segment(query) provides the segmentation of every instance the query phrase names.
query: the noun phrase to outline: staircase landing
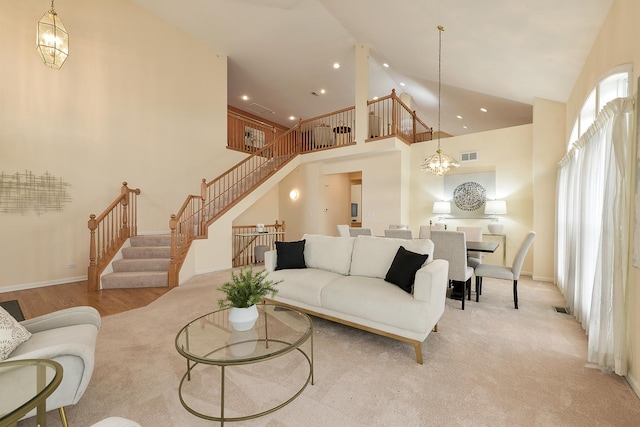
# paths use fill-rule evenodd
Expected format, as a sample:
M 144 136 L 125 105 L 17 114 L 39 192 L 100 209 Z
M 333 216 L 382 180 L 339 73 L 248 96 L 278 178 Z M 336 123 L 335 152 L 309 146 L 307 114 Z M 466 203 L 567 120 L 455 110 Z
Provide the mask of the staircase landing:
M 170 249 L 171 235 L 154 235 L 132 236 L 130 240 L 131 247 L 122 248 L 123 258 L 112 262 L 113 272 L 101 277 L 102 289 L 140 288 L 145 287 L 168 287 L 168 274 L 170 259 Z

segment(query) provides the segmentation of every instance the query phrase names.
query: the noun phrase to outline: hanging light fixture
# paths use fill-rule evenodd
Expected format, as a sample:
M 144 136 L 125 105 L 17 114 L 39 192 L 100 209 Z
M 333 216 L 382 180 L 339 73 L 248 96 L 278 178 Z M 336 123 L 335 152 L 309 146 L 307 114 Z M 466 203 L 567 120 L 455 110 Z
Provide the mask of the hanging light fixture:
M 442 152 L 440 144 L 441 132 L 440 126 L 441 122 L 441 71 L 442 33 L 444 30 L 444 26 L 438 26 L 439 34 L 438 68 L 438 134 L 437 136 L 438 148 L 435 154 L 425 159 L 421 167 L 421 171 L 429 171 L 436 175 L 441 176 L 445 175 L 452 167 L 456 168 L 460 166 L 458 162 L 450 156 Z
M 37 50 L 45 64 L 50 67 L 58 70 L 63 64 L 67 58 L 69 51 L 69 41 L 68 34 L 63 24 L 54 9 L 54 1 L 51 1 L 51 9 L 44 14 L 37 25 Z

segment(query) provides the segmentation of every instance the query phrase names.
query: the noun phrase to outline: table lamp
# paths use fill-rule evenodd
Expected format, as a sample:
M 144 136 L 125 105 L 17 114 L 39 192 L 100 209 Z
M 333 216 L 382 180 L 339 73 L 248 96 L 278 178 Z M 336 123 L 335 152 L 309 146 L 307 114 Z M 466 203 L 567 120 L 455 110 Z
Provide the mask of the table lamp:
M 437 222 L 445 224 L 444 223 L 444 214 L 450 214 L 451 212 L 451 207 L 450 202 L 444 201 L 436 201 L 437 202 L 434 202 L 432 213 L 439 214 Z
M 494 219 L 488 226 L 489 232 L 492 234 L 500 234 L 503 229 L 503 224 L 499 222 L 499 219 L 497 215 L 503 215 L 507 213 L 506 201 L 496 200 L 487 200 L 485 204 L 485 211 L 484 211 L 486 215 L 493 215 Z

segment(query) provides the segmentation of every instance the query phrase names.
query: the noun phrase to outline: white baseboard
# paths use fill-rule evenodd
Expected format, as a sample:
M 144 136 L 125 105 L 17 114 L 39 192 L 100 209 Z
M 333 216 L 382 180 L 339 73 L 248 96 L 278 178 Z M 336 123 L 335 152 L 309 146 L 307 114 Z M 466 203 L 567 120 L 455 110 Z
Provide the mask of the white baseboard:
M 640 399 L 640 384 L 634 379 L 632 375 L 628 373 L 625 377 L 625 378 L 627 382 L 635 393 Z
M 73 283 L 87 280 L 87 275 L 83 276 L 79 276 L 42 282 L 38 282 L 15 285 L 4 287 L 0 287 L 0 293 L 8 292 L 25 290 L 68 283 Z
M 535 275 L 531 278 L 535 281 L 548 282 L 556 284 L 555 283 L 555 278 L 552 277 L 536 276 Z

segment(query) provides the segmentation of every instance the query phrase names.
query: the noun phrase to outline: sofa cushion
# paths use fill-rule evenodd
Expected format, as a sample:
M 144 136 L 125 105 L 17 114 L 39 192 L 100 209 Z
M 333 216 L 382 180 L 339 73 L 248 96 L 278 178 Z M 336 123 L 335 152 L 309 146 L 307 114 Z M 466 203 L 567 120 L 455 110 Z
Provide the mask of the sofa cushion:
M 368 236 L 359 236 L 355 239 L 351 261 L 351 268 L 349 274 L 354 275 L 373 277 L 384 279 L 400 246 L 404 246 L 406 250 L 422 254 L 428 254 L 427 264 L 433 259 L 433 242 L 427 239 L 411 239 L 413 240 Z
M 272 271 L 268 275 L 268 279 L 276 281 L 284 280 L 277 284 L 278 292 L 274 300 L 291 300 L 315 306 L 321 306 L 321 292 L 323 287 L 327 284 L 343 276 L 337 273 L 328 271 L 311 268 L 305 269 Z
M 278 256 L 277 257 L 277 264 L 275 270 L 290 269 L 301 269 L 306 267 L 304 252 L 305 244 L 305 239 L 293 242 L 286 242 L 276 241 L 275 244 Z
M 424 332 L 429 316 L 430 305 L 415 298 L 398 287 L 381 279 L 362 276 L 344 276 L 327 284 L 322 291 L 322 307 L 340 313 L 345 313 L 374 322 L 381 323 L 404 330 L 420 333 Z M 366 292 L 366 298 L 362 297 L 363 292 Z
M 392 283 L 398 286 L 406 292 L 411 293 L 417 270 L 421 268 L 428 258 L 428 254 L 421 254 L 406 250 L 404 246 L 400 246 L 385 277 L 385 281 Z
M 351 263 L 351 255 L 356 238 L 352 237 L 341 237 L 305 234 L 303 237 L 306 241 L 305 250 L 305 259 L 307 267 L 320 269 L 330 271 L 344 275 L 349 274 Z
M 6 360 L 13 350 L 31 337 L 31 333 L 28 330 L 18 323 L 16 319 L 7 312 L 4 308 L 0 307 L 0 360 Z

